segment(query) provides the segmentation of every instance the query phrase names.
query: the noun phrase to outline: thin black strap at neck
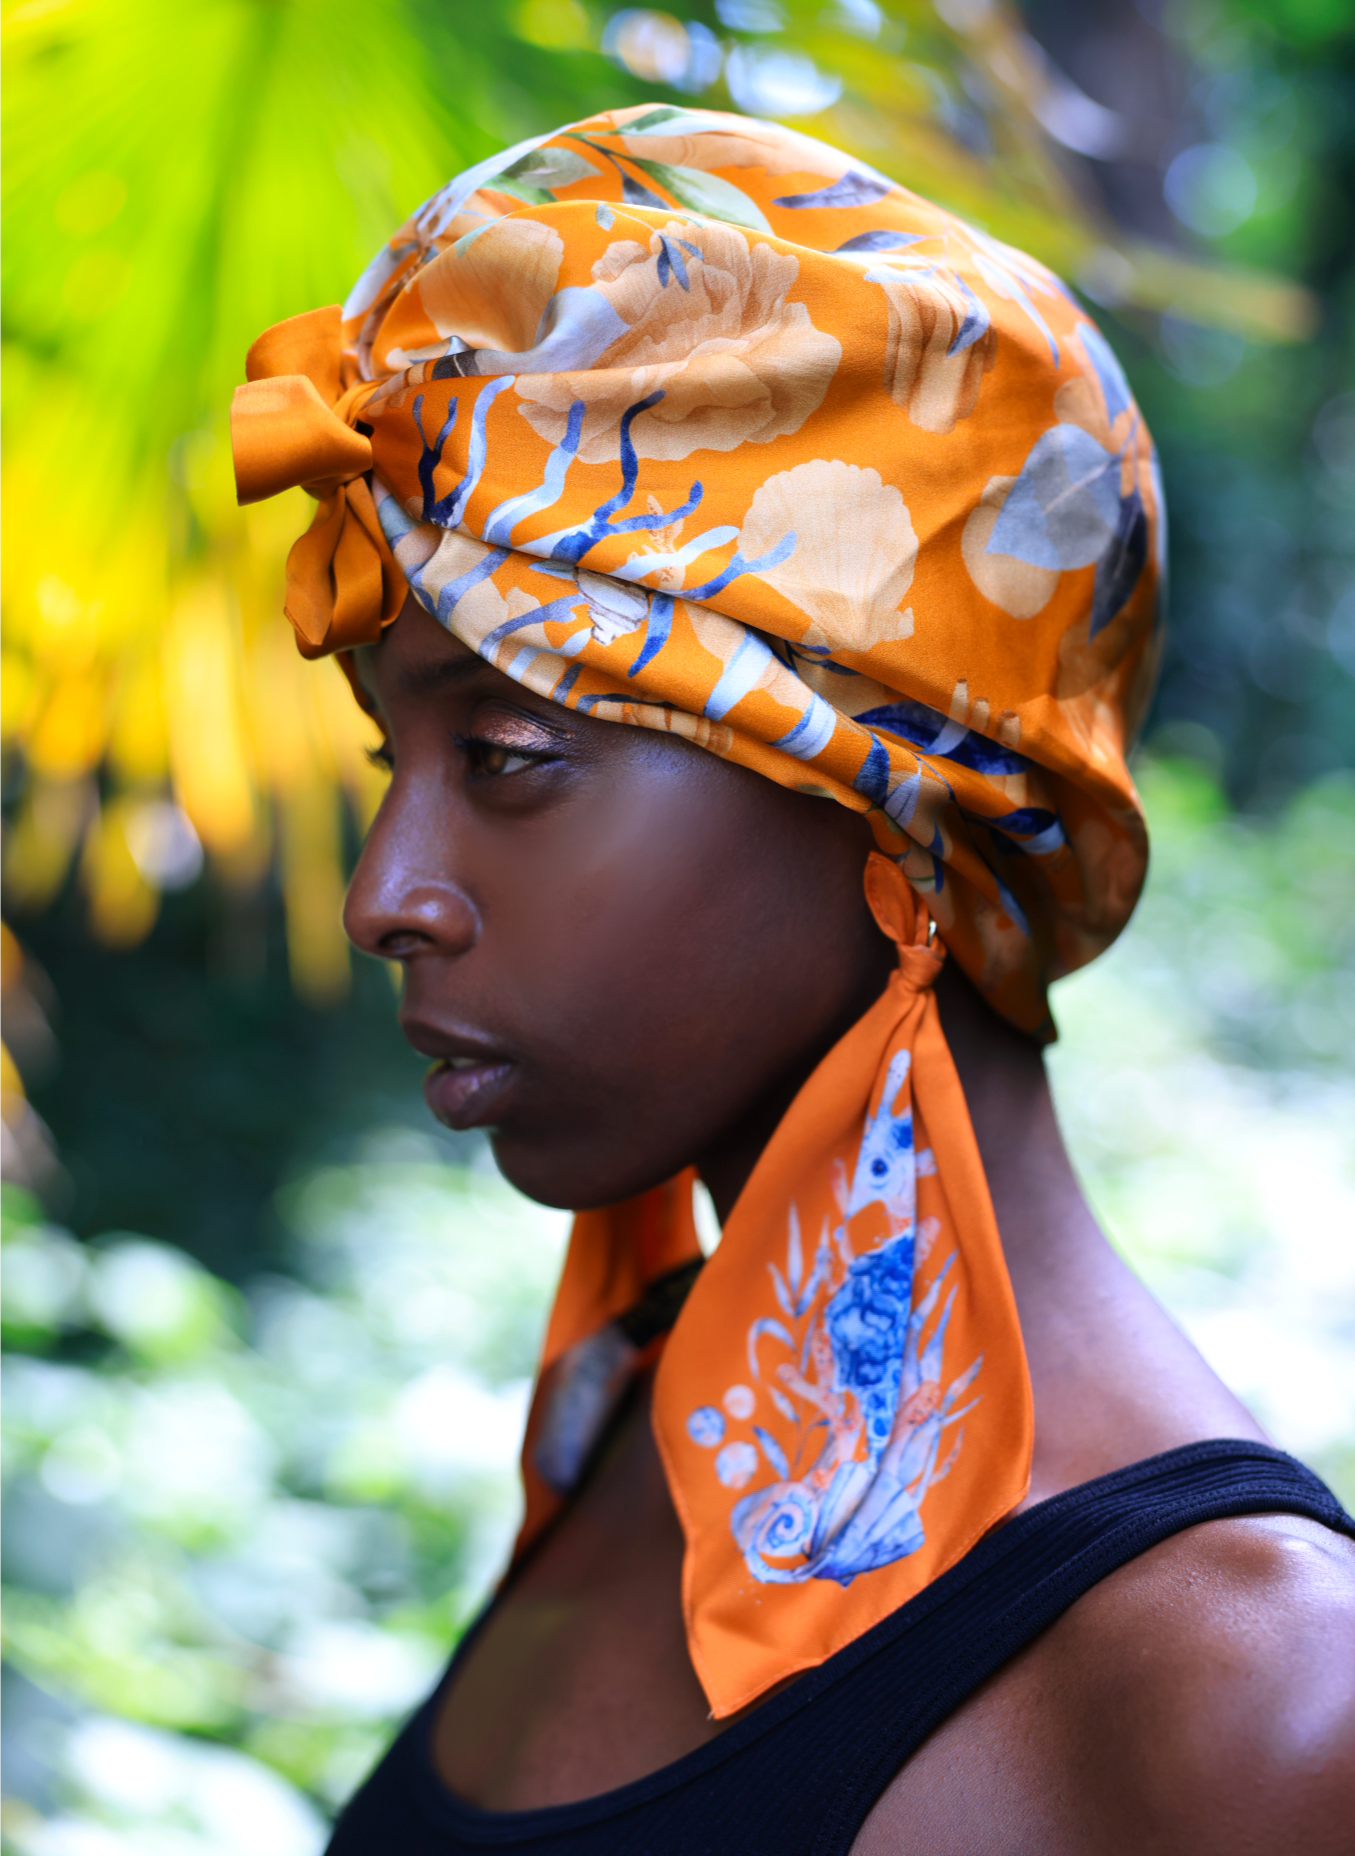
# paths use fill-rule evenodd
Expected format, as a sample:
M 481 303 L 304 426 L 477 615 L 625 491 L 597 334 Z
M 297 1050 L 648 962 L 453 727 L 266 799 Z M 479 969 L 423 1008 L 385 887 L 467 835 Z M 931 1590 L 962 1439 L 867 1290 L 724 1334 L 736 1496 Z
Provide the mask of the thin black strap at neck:
M 616 1324 L 631 1343 L 642 1350 L 661 1335 L 671 1330 L 704 1264 L 704 1257 L 698 1257 L 658 1277 L 648 1285 L 639 1301 L 615 1320 Z
M 926 1738 L 982 1684 L 1108 1574 L 1188 1527 L 1215 1519 L 1268 1513 L 1300 1515 L 1352 1536 L 1355 1526 L 1317 1476 L 1279 1451 L 1250 1441 L 1218 1440 L 1182 1447 L 1093 1480 L 1041 1503 L 995 1530 L 916 1598 L 702 1747 L 633 1784 L 570 1804 L 523 1812 L 487 1813 L 461 1803 L 438 1780 L 429 1743 L 438 1695 L 422 1708 L 343 1816 L 330 1856 L 466 1856 L 491 1849 L 535 1856 L 846 1856 L 876 1801 Z
M 816 1856 L 847 1849 L 887 1785 L 927 1737 L 992 1675 L 1108 1575 L 1181 1532 L 1209 1521 L 1271 1513 L 1297 1514 L 1355 1538 L 1355 1523 L 1318 1477 L 1290 1456 L 1261 1443 L 1241 1440 L 1212 1440 L 1178 1448 L 1080 1485 L 1036 1505 L 987 1536 L 951 1571 L 844 1653 L 872 1656 L 917 1637 L 908 1663 L 914 1686 L 903 1731 L 839 1791 L 813 1849 Z

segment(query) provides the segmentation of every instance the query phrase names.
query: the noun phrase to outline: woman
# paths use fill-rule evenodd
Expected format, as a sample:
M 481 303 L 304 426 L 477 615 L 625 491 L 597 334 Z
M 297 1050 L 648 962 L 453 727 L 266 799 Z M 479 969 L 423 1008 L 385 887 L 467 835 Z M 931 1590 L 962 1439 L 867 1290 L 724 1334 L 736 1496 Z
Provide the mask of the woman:
M 1147 840 L 1123 756 L 1151 687 L 1163 513 L 1152 447 L 1109 347 L 1048 272 L 829 148 L 763 123 L 668 107 L 608 114 L 504 153 L 448 185 L 380 253 L 344 307 L 285 322 L 255 343 L 234 415 L 242 500 L 304 482 L 321 506 L 289 560 L 287 610 L 307 655 L 338 651 L 394 775 L 347 901 L 356 945 L 404 966 L 403 1027 L 430 1060 L 429 1106 L 452 1127 L 485 1127 L 505 1175 L 533 1198 L 578 1211 L 524 1443 L 525 1521 L 510 1574 L 443 1681 L 341 1819 L 335 1856 L 390 1850 L 939 1852 L 1346 1849 L 1355 1812 L 1355 1567 L 1349 1521 L 1319 1481 L 1276 1451 L 1109 1249 L 1077 1191 L 1042 1072 L 1049 980 L 1095 956 L 1124 925 L 1143 879 Z M 703 1267 L 691 1209 L 696 1176 L 709 1188 L 724 1234 Z

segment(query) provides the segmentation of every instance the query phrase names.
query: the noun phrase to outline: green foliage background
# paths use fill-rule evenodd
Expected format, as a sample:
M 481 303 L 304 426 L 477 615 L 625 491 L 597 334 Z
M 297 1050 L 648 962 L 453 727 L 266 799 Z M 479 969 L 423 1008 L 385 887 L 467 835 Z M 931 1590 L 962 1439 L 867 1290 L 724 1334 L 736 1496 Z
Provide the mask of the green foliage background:
M 299 707 L 317 676 L 274 651 L 280 532 L 250 527 L 232 508 L 221 425 L 247 340 L 278 317 L 336 298 L 413 202 L 490 149 L 597 108 L 677 94 L 601 52 L 607 12 L 570 0 L 475 8 L 462 1 L 32 0 L 7 8 L 5 322 L 7 455 L 5 631 L 6 1037 L 25 1093 L 5 1095 L 27 1185 L 5 1187 L 8 1760 L 2 1837 L 17 1856 L 304 1856 L 483 1593 L 512 1521 L 508 1462 L 562 1229 L 498 1183 L 479 1149 L 428 1128 L 382 969 L 335 965 L 334 921 L 299 921 L 295 898 L 339 879 L 372 798 L 343 722 Z M 724 49 L 807 58 L 843 92 L 808 126 L 1042 254 L 1084 290 L 1124 360 L 1160 446 L 1174 523 L 1172 644 L 1140 774 L 1156 846 L 1148 897 L 1120 947 L 1060 989 L 1053 1073 L 1079 1167 L 1112 1234 L 1277 1436 L 1355 1498 L 1355 1058 L 1355 356 L 1355 30 L 1342 0 L 1029 1 L 1024 24 L 1097 97 L 1097 47 L 1149 33 L 1162 83 L 1141 106 L 1159 125 L 1151 150 L 1089 160 L 1046 135 L 1049 95 L 1017 14 L 982 1 L 757 9 L 686 7 Z M 1232 150 L 1257 180 L 1254 204 L 1229 229 L 1193 232 L 1163 206 L 1163 169 L 1193 146 Z M 163 897 L 129 856 L 119 820 L 172 793 L 209 854 L 197 880 Z M 186 651 L 218 635 L 236 695 L 226 734 L 175 735 Z M 202 764 L 226 740 L 241 779 L 227 791 Z

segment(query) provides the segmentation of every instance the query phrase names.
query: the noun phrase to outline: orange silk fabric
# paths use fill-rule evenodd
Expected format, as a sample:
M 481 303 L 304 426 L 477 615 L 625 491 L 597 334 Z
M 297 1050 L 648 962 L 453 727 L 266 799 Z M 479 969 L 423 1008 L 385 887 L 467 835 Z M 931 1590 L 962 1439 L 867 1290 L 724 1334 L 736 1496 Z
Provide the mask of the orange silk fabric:
M 811 1079 L 763 1157 L 667 1344 L 657 1381 L 655 1428 L 688 1541 L 685 1597 L 693 1660 L 720 1715 L 836 1649 L 919 1590 L 1021 1496 L 1030 1460 L 1029 1396 L 1022 1345 L 972 1132 L 929 991 L 928 923 L 991 1004 L 1032 1035 L 1050 1036 L 1046 986 L 1108 946 L 1129 916 L 1146 870 L 1146 834 L 1125 757 L 1155 673 L 1164 519 L 1154 448 L 1110 347 L 1057 279 L 1039 265 L 836 150 L 776 126 L 709 111 L 662 106 L 607 113 L 491 157 L 428 201 L 377 256 L 344 305 L 284 322 L 254 344 L 232 418 L 242 501 L 304 483 L 321 507 L 288 561 L 287 611 L 308 656 L 375 642 L 409 590 L 449 631 L 526 688 L 585 713 L 672 732 L 783 784 L 866 813 L 880 849 L 867 878 L 873 907 L 901 945 L 900 977 Z M 524 1452 L 529 1539 L 568 1492 L 616 1390 L 643 1354 L 623 1316 L 649 1283 L 696 1253 L 687 1179 L 576 1223 Z
M 372 444 L 340 415 L 366 396 L 341 394 L 342 380 L 355 370 L 341 353 L 339 313 L 330 307 L 273 327 L 253 344 L 245 361 L 249 387 L 238 390 L 232 412 L 232 441 L 239 503 L 261 501 L 301 483 L 320 502 L 314 522 L 289 552 L 284 609 L 295 630 L 299 649 L 309 658 L 369 639 L 398 615 L 409 590 L 382 533 L 366 474 L 372 469 Z

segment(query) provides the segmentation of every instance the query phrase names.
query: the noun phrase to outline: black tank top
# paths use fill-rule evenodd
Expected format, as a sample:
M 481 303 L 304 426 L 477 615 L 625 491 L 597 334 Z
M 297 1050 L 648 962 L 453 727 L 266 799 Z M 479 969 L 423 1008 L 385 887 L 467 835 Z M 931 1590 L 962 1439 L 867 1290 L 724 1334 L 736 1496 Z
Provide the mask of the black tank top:
M 1208 1520 L 1268 1513 L 1298 1514 L 1355 1537 L 1355 1524 L 1321 1481 L 1295 1460 L 1262 1444 L 1224 1439 L 1177 1448 L 1061 1493 L 989 1533 L 952 1569 L 878 1625 L 699 1749 L 635 1783 L 567 1805 L 519 1812 L 488 1813 L 460 1802 L 436 1776 L 428 1743 L 438 1702 L 458 1659 L 342 1814 L 327 1856 L 459 1856 L 496 1849 L 522 1856 L 844 1856 L 880 1795 L 923 1741 L 987 1679 L 1098 1582 L 1166 1538 Z

